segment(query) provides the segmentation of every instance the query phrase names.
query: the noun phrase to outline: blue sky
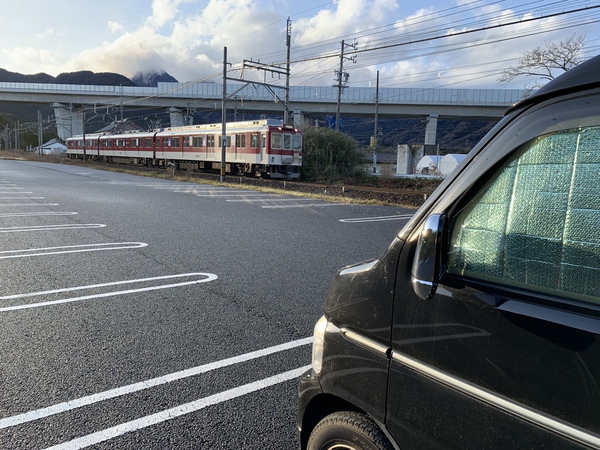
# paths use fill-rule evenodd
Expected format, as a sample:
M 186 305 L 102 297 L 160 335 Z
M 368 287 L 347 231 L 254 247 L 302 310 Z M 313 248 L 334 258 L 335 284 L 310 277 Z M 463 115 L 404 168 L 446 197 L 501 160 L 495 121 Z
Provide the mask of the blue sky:
M 581 12 L 558 15 L 562 12 L 600 5 L 582 0 L 429 0 L 415 1 L 393 0 L 340 0 L 329 2 L 322 0 L 153 0 L 104 0 L 100 2 L 88 0 L 17 0 L 18 8 L 3 8 L 0 13 L 0 68 L 23 73 L 45 72 L 54 75 L 75 70 L 112 71 L 131 77 L 137 72 L 166 71 L 182 82 L 203 80 L 219 82 L 223 63 L 223 47 L 227 47 L 232 77 L 239 77 L 242 60 L 281 64 L 286 60 L 286 18 L 292 19 L 291 83 L 301 85 L 332 85 L 340 62 L 341 42 L 356 44 L 356 54 L 351 46 L 345 45 L 345 55 L 356 56 L 355 62 L 346 59 L 344 66 L 351 86 L 373 86 L 379 70 L 381 87 L 421 87 L 500 88 L 497 79 L 502 70 L 514 64 L 524 51 L 579 35 L 586 37 L 585 57 L 600 53 L 600 8 L 592 8 Z M 532 80 L 520 79 L 507 87 L 520 88 Z M 259 74 L 245 72 L 247 79 Z

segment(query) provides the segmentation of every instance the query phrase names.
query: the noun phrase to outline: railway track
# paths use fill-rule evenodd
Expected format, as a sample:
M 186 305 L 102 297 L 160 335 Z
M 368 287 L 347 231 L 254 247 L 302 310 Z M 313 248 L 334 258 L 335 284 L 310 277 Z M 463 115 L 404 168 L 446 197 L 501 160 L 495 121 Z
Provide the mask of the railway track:
M 345 199 L 364 202 L 374 202 L 393 205 L 419 207 L 434 190 L 415 190 L 378 187 L 331 184 L 321 184 L 296 181 L 277 180 L 229 175 L 225 178 L 225 183 L 244 186 L 279 190 L 287 192 L 294 192 Z M 182 170 L 176 170 L 171 167 L 165 169 L 151 168 L 138 165 L 128 165 L 122 164 L 118 165 L 91 161 L 84 162 L 77 160 L 65 160 L 65 163 L 83 165 L 110 170 L 125 171 L 163 178 L 171 178 L 195 180 L 206 180 L 217 183 L 220 179 L 220 175 L 215 173 L 197 172 Z

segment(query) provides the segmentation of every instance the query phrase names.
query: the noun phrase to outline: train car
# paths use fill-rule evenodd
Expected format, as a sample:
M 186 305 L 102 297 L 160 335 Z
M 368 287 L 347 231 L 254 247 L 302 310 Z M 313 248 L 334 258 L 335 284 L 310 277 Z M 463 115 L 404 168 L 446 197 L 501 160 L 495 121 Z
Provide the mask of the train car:
M 77 158 L 81 159 L 87 157 L 94 157 L 98 155 L 99 144 L 98 140 L 101 134 L 93 133 L 73 137 L 66 140 L 67 154 L 70 158 Z
M 220 171 L 222 156 L 222 124 L 203 124 L 161 129 L 148 132 L 132 132 L 113 134 L 86 135 L 84 140 L 82 136 L 75 136 L 67 140 L 67 153 L 70 158 L 83 158 L 85 144 L 85 156 L 102 161 L 163 167 L 174 165 L 180 170 Z M 226 123 L 225 152 L 226 172 L 232 174 L 287 179 L 297 179 L 302 161 L 302 133 L 291 125 L 287 125 L 278 120 L 266 119 L 260 120 Z

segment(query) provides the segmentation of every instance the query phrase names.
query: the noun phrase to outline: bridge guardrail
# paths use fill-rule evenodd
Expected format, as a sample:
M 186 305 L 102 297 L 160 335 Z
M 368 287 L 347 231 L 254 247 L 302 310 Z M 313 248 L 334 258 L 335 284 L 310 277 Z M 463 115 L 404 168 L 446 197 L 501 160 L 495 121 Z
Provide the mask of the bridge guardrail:
M 158 83 L 158 87 L 78 85 L 43 83 L 0 82 L 0 92 L 29 92 L 97 94 L 131 97 L 163 96 L 171 98 L 222 99 L 222 85 L 215 83 Z M 431 88 L 379 88 L 379 103 L 391 104 L 495 106 L 509 106 L 522 99 L 523 91 L 515 89 L 453 89 Z M 313 102 L 337 102 L 337 88 L 326 86 L 291 86 L 290 91 L 290 101 Z M 239 101 L 250 100 L 273 100 L 272 93 L 262 85 L 232 83 L 227 85 L 228 92 L 232 93 L 236 92 L 236 97 Z M 371 87 L 348 87 L 342 93 L 342 102 L 373 103 L 375 99 L 376 89 Z M 282 88 L 281 99 L 284 96 Z

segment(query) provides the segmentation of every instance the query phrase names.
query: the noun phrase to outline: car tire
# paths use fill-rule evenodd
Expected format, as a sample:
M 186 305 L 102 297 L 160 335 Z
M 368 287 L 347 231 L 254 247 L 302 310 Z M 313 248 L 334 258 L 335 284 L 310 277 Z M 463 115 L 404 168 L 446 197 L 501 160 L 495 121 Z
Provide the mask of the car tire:
M 307 446 L 307 450 L 393 450 L 392 446 L 387 438 L 371 418 L 363 414 L 346 411 L 331 414 L 327 416 L 319 422 L 310 435 Z

